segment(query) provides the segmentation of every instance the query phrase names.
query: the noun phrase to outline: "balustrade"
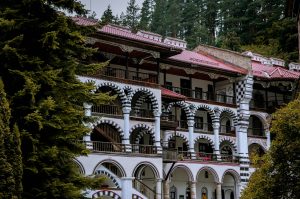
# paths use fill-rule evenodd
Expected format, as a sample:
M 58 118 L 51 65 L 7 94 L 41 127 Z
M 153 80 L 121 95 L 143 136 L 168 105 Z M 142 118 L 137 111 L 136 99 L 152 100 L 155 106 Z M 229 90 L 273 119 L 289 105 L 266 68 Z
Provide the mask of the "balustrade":
M 153 73 L 148 73 L 133 71 L 127 71 L 124 69 L 114 68 L 110 67 L 106 67 L 100 72 L 100 76 L 101 75 L 118 78 L 122 79 L 126 79 L 131 80 L 140 81 L 152 83 L 157 83 L 157 75 Z
M 92 106 L 92 113 L 98 113 L 112 115 L 122 115 L 122 107 L 117 105 L 99 104 L 101 105 L 96 105 Z
M 153 112 L 153 110 L 144 109 L 133 107 L 131 110 L 130 116 L 137 117 L 148 118 L 152 118 L 154 117 Z

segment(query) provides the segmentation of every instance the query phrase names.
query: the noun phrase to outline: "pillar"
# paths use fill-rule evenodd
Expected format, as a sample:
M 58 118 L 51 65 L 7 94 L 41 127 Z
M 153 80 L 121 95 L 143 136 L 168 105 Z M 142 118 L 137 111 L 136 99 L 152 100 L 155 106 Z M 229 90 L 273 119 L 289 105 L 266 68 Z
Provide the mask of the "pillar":
M 157 111 L 154 112 L 155 120 L 155 145 L 157 148 L 157 153 L 161 154 L 162 152 L 161 145 L 160 140 L 161 142 L 160 126 L 160 119 L 161 113 Z
M 91 111 L 92 105 L 91 103 L 83 103 L 84 112 L 85 116 L 91 116 L 92 114 L 92 109 Z
M 220 145 L 219 147 L 220 143 L 219 138 L 220 125 L 219 120 L 215 120 L 213 123 L 213 127 L 214 139 L 215 146 L 214 147 L 214 153 L 216 156 L 217 160 L 220 160 L 221 159 L 220 154 Z
M 121 180 L 122 187 L 121 198 L 124 199 L 132 199 L 132 195 L 133 189 L 132 182 L 134 178 L 132 177 L 122 177 Z
M 164 188 L 163 191 L 163 195 L 164 195 L 163 199 L 170 199 L 169 192 L 170 194 L 170 189 L 169 180 L 165 180 L 163 183 Z
M 162 188 L 161 190 L 162 186 L 162 180 L 161 179 L 157 179 L 156 184 L 156 199 L 162 199 Z
M 196 199 L 197 198 L 196 195 L 196 182 L 195 181 L 191 181 L 190 184 L 190 189 L 191 193 L 190 191 L 191 197 L 191 199 Z
M 217 183 L 216 192 L 217 198 L 215 199 L 222 199 L 222 190 L 221 183 Z
M 86 148 L 91 150 L 92 148 L 93 150 L 93 145 L 91 141 L 90 133 L 86 134 L 84 137 L 83 135 L 83 140 L 85 143 L 86 144 Z M 91 107 L 92 109 L 92 104 L 90 103 L 83 103 L 84 111 L 85 116 L 90 117 L 92 114 Z
M 125 151 L 128 152 L 131 150 L 129 139 L 130 121 L 130 114 L 131 108 L 129 107 L 123 107 L 122 112 L 123 110 L 124 126 L 124 137 L 122 141 L 122 144 L 126 145 L 125 146 Z
M 265 132 L 267 139 L 267 149 L 269 149 L 271 144 L 270 130 L 268 129 L 267 128 Z
M 195 156 L 194 151 L 195 153 L 194 148 L 194 139 L 193 135 L 194 131 L 194 119 L 188 119 L 187 124 L 188 124 L 189 138 L 189 151 L 191 154 L 193 158 Z

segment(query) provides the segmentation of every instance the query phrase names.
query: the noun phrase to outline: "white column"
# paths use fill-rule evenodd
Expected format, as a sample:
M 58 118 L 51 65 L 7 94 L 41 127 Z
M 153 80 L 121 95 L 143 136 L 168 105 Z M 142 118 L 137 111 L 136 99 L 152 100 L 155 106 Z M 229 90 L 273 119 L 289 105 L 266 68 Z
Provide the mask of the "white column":
M 193 181 L 191 182 L 190 183 L 190 189 L 191 199 L 196 199 L 197 198 L 196 195 L 196 183 L 197 182 Z
M 170 184 L 169 186 L 169 180 L 165 180 L 163 183 L 164 186 L 163 193 L 164 196 L 163 199 L 170 199 L 169 193 L 170 191 L 170 186 L 169 188 Z
M 122 189 L 121 198 L 124 199 L 132 199 L 132 195 L 133 189 L 132 182 L 134 178 L 132 177 L 122 177 L 121 179 Z
M 122 144 L 125 144 L 125 151 L 130 153 L 131 149 L 129 138 L 130 134 L 129 136 L 130 124 L 130 114 L 131 108 L 129 107 L 123 107 L 122 112 L 123 110 L 124 124 L 124 137 L 122 141 Z
M 83 103 L 84 110 L 85 116 L 91 116 L 92 114 L 91 107 L 92 109 L 92 104 L 90 103 Z
M 161 179 L 157 179 L 156 184 L 156 199 L 161 199 L 162 197 L 162 180 Z
M 157 147 L 157 151 L 160 155 L 162 153 L 160 139 L 161 141 L 160 125 L 160 119 L 161 113 L 157 111 L 154 112 L 155 120 L 155 146 Z
M 222 199 L 222 190 L 221 183 L 217 183 L 216 189 L 216 193 L 217 197 L 216 199 Z
M 269 129 L 266 129 L 265 133 L 267 138 L 267 149 L 269 149 L 271 145 L 271 142 L 270 133 Z
M 189 136 L 189 153 L 190 151 L 193 157 L 194 154 L 194 139 L 193 135 L 194 131 L 194 119 L 189 119 L 187 122 L 188 126 Z
M 217 158 L 219 161 L 221 157 L 220 156 L 220 145 L 219 147 L 220 143 L 219 138 L 220 125 L 219 120 L 215 121 L 214 121 L 213 125 L 214 141 L 215 145 L 214 146 L 214 152 L 217 157 Z

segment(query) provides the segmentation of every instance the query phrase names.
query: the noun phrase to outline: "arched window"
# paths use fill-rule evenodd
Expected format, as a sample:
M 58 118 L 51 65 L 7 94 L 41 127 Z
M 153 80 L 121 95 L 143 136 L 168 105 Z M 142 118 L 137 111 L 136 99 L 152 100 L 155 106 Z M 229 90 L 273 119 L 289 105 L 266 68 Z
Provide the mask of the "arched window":
M 177 188 L 173 185 L 170 189 L 170 199 L 177 199 Z
M 201 199 L 208 199 L 208 192 L 206 187 L 203 187 L 201 191 Z

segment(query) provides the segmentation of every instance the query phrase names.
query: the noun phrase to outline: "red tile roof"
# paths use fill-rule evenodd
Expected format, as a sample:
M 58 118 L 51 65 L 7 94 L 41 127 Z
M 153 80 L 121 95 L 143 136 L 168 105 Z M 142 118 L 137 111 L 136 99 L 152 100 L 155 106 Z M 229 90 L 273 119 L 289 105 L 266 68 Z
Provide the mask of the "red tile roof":
M 221 70 L 225 70 L 230 72 L 234 72 L 238 73 L 247 74 L 247 70 L 243 68 L 238 67 L 228 63 L 222 62 L 218 60 L 212 58 L 199 52 L 195 52 L 186 50 L 183 50 L 182 53 L 174 56 L 170 57 L 170 59 L 187 63 L 199 65 Z
M 84 18 L 86 17 L 74 16 L 76 17 L 71 17 L 71 18 L 77 25 L 86 26 L 93 26 L 98 25 L 98 20 L 94 19 Z
M 269 66 L 262 64 L 258 62 L 252 61 L 252 66 L 253 74 L 254 76 L 266 79 L 297 79 L 300 77 L 300 73 L 299 72 L 291 71 L 281 67 L 273 66 Z
M 171 98 L 173 98 L 177 99 L 182 100 L 186 99 L 186 96 L 179 94 L 168 89 L 161 87 L 161 91 L 162 95 L 163 96 Z
M 117 36 L 138 41 L 146 42 L 147 43 L 161 46 L 176 49 L 178 49 L 177 48 L 173 46 L 166 44 L 165 43 L 149 39 L 138 35 L 123 27 L 118 26 L 109 24 L 102 27 L 99 31 L 100 32 L 106 33 Z M 179 48 L 178 48 L 179 51 L 181 49 Z

